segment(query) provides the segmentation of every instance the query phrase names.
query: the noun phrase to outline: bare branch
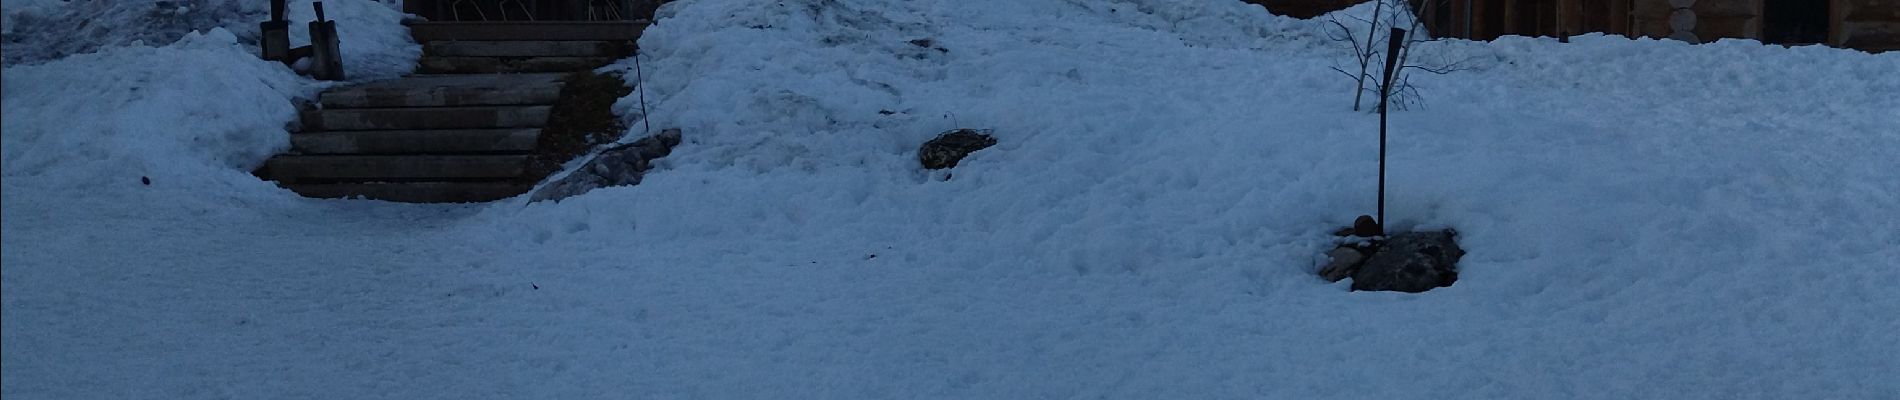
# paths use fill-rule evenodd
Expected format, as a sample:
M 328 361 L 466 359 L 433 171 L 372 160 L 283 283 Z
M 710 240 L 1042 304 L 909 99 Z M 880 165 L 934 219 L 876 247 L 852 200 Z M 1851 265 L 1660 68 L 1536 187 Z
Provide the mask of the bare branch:
M 1397 106 L 1403 110 L 1423 101 L 1418 87 L 1412 84 L 1410 73 L 1418 71 L 1440 75 L 1472 69 L 1474 58 L 1468 58 L 1454 62 L 1443 62 L 1443 56 L 1418 44 L 1441 41 L 1427 31 L 1427 14 L 1441 9 L 1451 0 L 1422 0 L 1416 8 L 1410 0 L 1374 0 L 1373 13 L 1366 16 L 1343 13 L 1332 14 L 1327 20 L 1326 38 L 1344 43 L 1352 52 L 1352 62 L 1330 68 L 1355 82 L 1353 109 L 1357 111 L 1363 108 L 1366 95 L 1370 93 L 1375 98 L 1383 98 L 1380 106 Z M 1384 70 L 1386 57 L 1383 46 L 1374 45 L 1391 40 L 1388 27 L 1406 27 L 1406 37 L 1400 38 L 1391 77 L 1375 76 L 1374 70 Z M 1387 79 L 1394 83 L 1391 93 L 1378 93 Z M 1357 67 L 1359 72 L 1353 73 L 1351 67 Z

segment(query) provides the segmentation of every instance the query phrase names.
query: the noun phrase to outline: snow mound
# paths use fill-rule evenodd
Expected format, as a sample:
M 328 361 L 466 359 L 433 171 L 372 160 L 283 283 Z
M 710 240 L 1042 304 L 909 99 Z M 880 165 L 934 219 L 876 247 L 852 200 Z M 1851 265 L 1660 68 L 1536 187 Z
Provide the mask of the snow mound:
M 688 368 L 731 372 L 680 378 L 647 391 L 737 397 L 768 393 L 870 398 L 927 392 L 952 397 L 1590 397 L 1862 396 L 1895 391 L 1868 371 L 1894 368 L 1895 343 L 1864 334 L 1895 329 L 1900 298 L 1886 288 L 1899 281 L 1900 203 L 1889 158 L 1900 151 L 1899 57 L 1825 48 L 1784 48 L 1731 40 L 1703 46 L 1605 36 L 1437 43 L 1424 56 L 1473 61 L 1465 73 L 1416 76 L 1425 107 L 1393 116 L 1391 227 L 1402 230 L 1456 227 L 1469 251 L 1458 284 L 1423 296 L 1348 294 L 1311 276 L 1332 230 L 1373 209 L 1377 119 L 1350 109 L 1351 83 L 1330 70 L 1348 50 L 1323 38 L 1328 23 L 1277 18 L 1251 6 L 1169 1 L 1033 1 L 1001 2 L 825 0 L 756 2 L 706 0 L 669 5 L 641 40 L 653 126 L 684 128 L 689 139 L 638 187 L 603 189 L 559 203 L 491 209 L 495 230 L 528 231 L 527 244 L 594 253 L 638 252 L 638 261 L 601 263 L 659 274 L 688 273 L 694 294 L 670 297 L 669 309 L 719 308 L 723 313 L 683 313 L 671 321 L 739 335 L 710 348 L 714 359 L 789 360 L 779 363 L 686 362 Z M 1000 142 L 947 172 L 926 172 L 913 165 L 915 145 L 951 128 L 992 128 Z M 853 346 L 823 335 L 893 325 L 920 327 L 908 335 L 863 337 Z M 768 304 L 826 305 L 792 319 L 764 318 Z M 743 338 L 755 329 L 785 329 L 789 348 Z M 873 323 L 853 318 L 896 309 L 922 313 Z M 1605 382 L 1648 382 L 1591 394 L 1574 391 Z M 871 379 L 850 364 L 911 373 Z M 870 386 L 816 384 L 838 376 Z M 1760 374 L 1806 378 L 1765 384 Z M 1354 388 L 1331 383 L 1353 375 Z
M 234 34 L 254 55 L 259 33 L 258 24 L 269 18 L 269 3 L 264 1 L 221 0 L 125 1 L 81 0 L 68 2 L 31 2 L 6 10 L 6 26 L 0 36 L 5 52 L 3 63 L 8 66 L 43 62 L 73 55 L 99 51 L 104 48 L 142 45 L 163 46 L 184 38 L 190 33 L 222 28 Z M 362 0 L 324 0 L 327 18 L 338 21 L 338 33 L 346 71 L 353 79 L 364 80 L 399 76 L 412 71 L 421 51 L 401 23 L 400 1 Z M 296 0 L 288 4 L 292 47 L 308 44 L 308 22 L 315 19 L 312 0 Z
M 7 67 L 4 76 L 4 121 L 1 168 L 8 180 L 46 181 L 60 187 L 124 186 L 146 175 L 173 184 L 217 177 L 256 180 L 244 174 L 270 156 L 289 147 L 286 124 L 297 116 L 292 98 L 313 96 L 315 88 L 280 64 L 263 61 L 239 45 L 232 33 L 215 27 L 207 34 L 190 33 L 176 43 L 162 47 L 131 46 L 115 47 L 38 64 Z
M 684 130 L 685 140 L 635 186 L 598 189 L 557 203 L 411 206 L 364 201 L 300 199 L 242 175 L 293 116 L 264 102 L 301 94 L 282 67 L 258 64 L 177 86 L 142 77 L 178 71 L 121 54 L 241 56 L 228 38 L 207 49 L 130 47 L 6 70 L 4 270 L 0 392 L 11 398 L 1366 398 L 1896 398 L 1900 320 L 1900 193 L 1891 158 L 1900 152 L 1900 56 L 1726 41 L 1704 46 L 1603 36 L 1441 43 L 1424 55 L 1476 61 L 1470 72 L 1416 76 L 1425 106 L 1392 116 L 1391 229 L 1457 228 L 1464 254 L 1458 283 L 1423 294 L 1350 292 L 1313 275 L 1335 229 L 1374 209 L 1377 118 L 1351 109 L 1352 84 L 1331 70 L 1349 51 L 1324 39 L 1325 22 L 1274 17 L 1258 7 L 1223 1 L 697 0 L 669 3 L 641 41 L 649 115 L 639 115 L 636 94 L 616 105 L 625 115 Z M 938 172 L 917 165 L 917 145 L 950 128 L 992 129 L 998 143 Z M 145 167 L 212 174 L 191 193 L 131 194 L 60 182 L 132 182 Z M 59 120 L 75 110 L 113 115 L 161 114 L 158 122 Z M 92 83 L 58 70 L 104 71 L 121 84 Z M 181 208 L 168 196 L 219 199 Z M 99 96 L 55 95 L 67 83 Z M 216 114 L 193 114 L 191 102 L 211 102 Z

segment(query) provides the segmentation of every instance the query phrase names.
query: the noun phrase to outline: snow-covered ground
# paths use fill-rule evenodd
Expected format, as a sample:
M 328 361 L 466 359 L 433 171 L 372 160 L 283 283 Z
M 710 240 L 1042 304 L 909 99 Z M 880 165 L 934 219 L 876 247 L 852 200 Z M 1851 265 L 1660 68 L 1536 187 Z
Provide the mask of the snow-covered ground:
M 254 0 L 149 0 L 131 1 L 109 0 L 19 0 L 5 2 L 0 22 L 0 62 L 7 66 L 41 63 L 76 54 L 113 51 L 126 47 L 166 46 L 195 32 L 203 33 L 222 28 L 251 48 L 245 51 L 255 55 L 261 22 L 269 19 L 269 2 Z M 399 0 L 325 0 L 326 19 L 337 20 L 340 54 L 351 79 L 376 79 L 400 76 L 411 72 L 421 51 L 400 23 Z M 292 46 L 308 45 L 308 23 L 316 19 L 312 0 L 293 0 L 286 7 Z
M 6 399 L 190 398 L 1900 398 L 1900 173 L 1900 56 L 1726 41 L 1707 45 L 1601 36 L 1444 43 L 1434 54 L 1477 61 L 1475 71 L 1416 77 L 1427 106 L 1393 115 L 1390 210 L 1394 226 L 1458 228 L 1467 251 L 1458 284 L 1423 294 L 1353 292 L 1312 275 L 1333 229 L 1373 209 L 1377 117 L 1350 109 L 1350 83 L 1331 70 L 1348 51 L 1324 39 L 1325 23 L 1276 17 L 1255 6 L 1220 1 L 694 0 L 672 3 L 641 41 L 654 127 L 683 127 L 688 139 L 637 187 L 603 189 L 555 204 L 423 205 L 300 198 L 246 173 L 285 142 L 292 100 L 319 87 L 248 55 L 230 34 L 214 32 L 163 47 L 126 47 L 5 69 L 0 370 Z M 1001 143 L 966 160 L 950 174 L 917 168 L 915 146 L 949 127 L 993 128 Z

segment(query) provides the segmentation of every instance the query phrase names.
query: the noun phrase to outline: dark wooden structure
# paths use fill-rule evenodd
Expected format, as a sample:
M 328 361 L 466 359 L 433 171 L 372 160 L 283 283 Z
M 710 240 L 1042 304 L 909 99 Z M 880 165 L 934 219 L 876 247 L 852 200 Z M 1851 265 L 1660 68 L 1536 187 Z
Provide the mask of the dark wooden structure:
M 1276 15 L 1281 15 L 1304 19 L 1316 17 L 1331 12 L 1343 9 L 1367 1 L 1365 0 L 1242 0 L 1251 3 L 1261 5 Z
M 1634 37 L 1671 38 L 1697 43 L 1727 38 L 1755 39 L 1766 43 L 1792 45 L 1819 44 L 1877 52 L 1900 49 L 1900 2 L 1885 0 L 1417 0 L 1417 9 L 1436 35 L 1486 40 L 1505 35 L 1556 36 L 1598 32 Z
M 431 21 L 514 21 L 626 21 L 651 20 L 657 7 L 673 0 L 404 0 L 404 11 L 421 16 Z
M 330 88 L 301 113 L 289 152 L 272 157 L 256 174 L 308 197 L 355 197 L 406 202 L 484 202 L 512 197 L 527 191 L 569 158 L 577 134 L 572 121 L 583 119 L 591 103 L 604 110 L 611 100 L 582 100 L 569 90 L 575 79 L 620 83 L 620 79 L 583 73 L 631 56 L 647 21 L 409 21 L 411 36 L 424 47 L 415 75 Z
M 1900 49 L 1900 1 L 1890 0 L 1408 0 L 1434 36 L 1489 40 L 1508 35 L 1557 37 L 1586 33 L 1605 33 L 1636 37 L 1671 38 L 1698 43 L 1727 38 L 1757 39 L 1766 43 L 1792 45 L 1819 44 L 1877 52 Z M 1243 0 L 1263 5 L 1276 14 L 1308 18 L 1354 5 L 1368 0 Z

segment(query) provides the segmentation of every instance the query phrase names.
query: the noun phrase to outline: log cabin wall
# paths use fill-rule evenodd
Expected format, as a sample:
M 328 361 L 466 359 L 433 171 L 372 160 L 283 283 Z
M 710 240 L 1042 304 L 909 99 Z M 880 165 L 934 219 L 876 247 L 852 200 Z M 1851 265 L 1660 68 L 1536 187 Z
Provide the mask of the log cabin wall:
M 1829 31 L 1828 43 L 1833 46 L 1851 48 L 1877 52 L 1900 50 L 1900 1 L 1890 0 L 1830 0 Z
M 1631 29 L 1630 9 L 1632 0 L 1418 0 L 1420 13 L 1428 16 L 1428 25 L 1436 36 L 1489 40 L 1508 35 L 1557 37 L 1592 32 L 1623 34 Z
M 1698 43 L 1727 38 L 1755 39 L 1769 43 L 1795 45 L 1819 43 L 1874 52 L 1900 50 L 1900 0 L 1412 0 L 1435 36 L 1489 40 L 1506 35 L 1537 36 L 1561 36 L 1597 32 L 1635 37 L 1672 38 Z
M 1489 40 L 1505 35 L 1560 36 L 1597 32 L 1635 37 L 1674 38 L 1698 43 L 1725 38 L 1747 38 L 1782 44 L 1824 43 L 1833 46 L 1880 52 L 1900 49 L 1900 0 L 1409 0 L 1434 36 Z M 432 20 L 444 21 L 597 20 L 630 20 L 651 19 L 656 8 L 670 0 L 405 0 L 404 11 Z M 1263 6 L 1275 14 L 1309 19 L 1369 0 L 1241 0 Z
M 1723 38 L 1738 38 L 1761 39 L 1763 15 L 1763 0 L 1703 0 L 1695 1 L 1673 0 L 1636 0 L 1631 13 L 1635 28 L 1624 34 L 1635 37 L 1671 38 L 1697 43 L 1712 41 Z M 1676 7 L 1681 4 L 1689 4 L 1689 7 Z M 1812 2 L 1818 0 L 1797 0 Z

